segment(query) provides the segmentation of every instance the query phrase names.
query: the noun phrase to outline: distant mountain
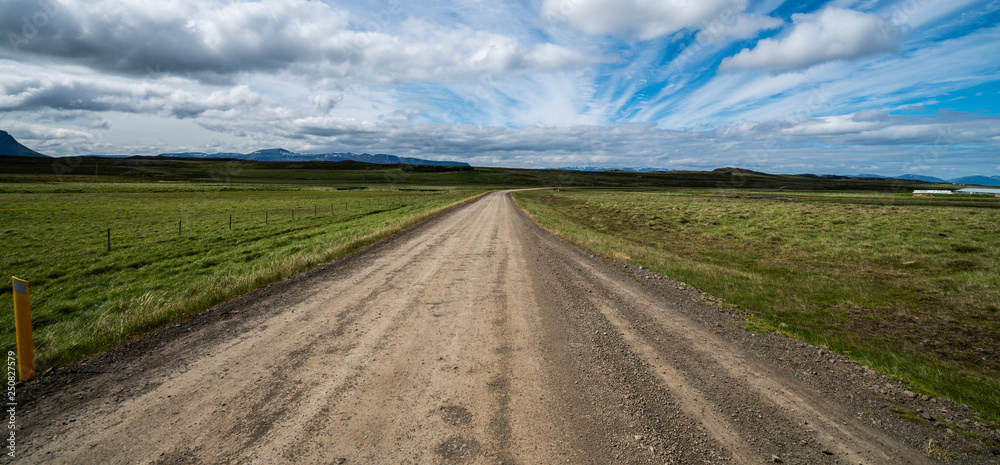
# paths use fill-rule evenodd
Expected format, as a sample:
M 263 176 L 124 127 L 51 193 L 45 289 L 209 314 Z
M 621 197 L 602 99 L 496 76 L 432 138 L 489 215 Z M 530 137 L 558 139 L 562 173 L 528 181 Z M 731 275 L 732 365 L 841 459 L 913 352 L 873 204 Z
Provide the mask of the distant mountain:
M 850 175 L 850 177 L 857 178 L 868 178 L 895 179 L 935 183 L 973 184 L 977 185 L 1000 186 L 1000 176 L 970 176 L 947 180 L 935 177 L 909 174 L 894 176 L 885 176 L 873 174 L 861 174 L 857 175 Z
M 968 184 L 992 186 L 1000 186 L 1000 176 L 968 176 L 949 180 L 950 183 L 963 184 Z
M 936 183 L 945 183 L 950 182 L 940 178 L 929 176 L 906 174 L 895 176 L 886 176 L 875 174 L 859 174 L 855 175 L 849 175 L 850 177 L 857 178 L 868 178 L 891 179 L 895 179 Z
M 24 146 L 14 139 L 10 134 L 5 131 L 0 130 L 0 156 L 15 156 L 38 157 L 50 158 L 48 156 L 34 151 Z
M 996 176 L 970 176 L 947 180 L 938 177 L 910 174 L 906 174 L 895 176 L 886 176 L 875 174 L 855 174 L 853 175 L 825 175 L 822 177 L 842 179 L 848 178 L 881 179 L 894 179 L 934 183 L 976 184 L 981 185 L 989 185 L 993 186 L 1000 185 L 1000 177 Z
M 344 161 L 355 161 L 376 164 L 400 164 L 446 166 L 471 166 L 463 162 L 429 160 L 385 154 L 369 154 L 339 153 L 305 154 L 297 153 L 279 148 L 269 149 L 259 150 L 248 154 L 234 153 L 206 153 L 198 152 L 164 153 L 158 155 L 164 157 L 197 158 L 224 158 L 261 161 L 331 161 L 335 162 Z
M 930 176 L 917 175 L 909 174 L 897 176 L 896 175 L 895 179 L 899 179 L 916 181 L 920 181 L 932 183 L 947 183 L 944 179 L 939 178 Z
M 854 175 L 847 175 L 848 177 L 859 178 L 889 178 L 889 177 L 881 175 L 875 174 L 858 174 Z

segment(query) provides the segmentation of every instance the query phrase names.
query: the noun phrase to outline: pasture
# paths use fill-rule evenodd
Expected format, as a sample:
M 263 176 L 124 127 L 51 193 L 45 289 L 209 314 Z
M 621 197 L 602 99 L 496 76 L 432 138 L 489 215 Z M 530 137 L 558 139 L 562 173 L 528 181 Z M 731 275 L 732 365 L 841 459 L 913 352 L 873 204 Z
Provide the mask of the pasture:
M 232 297 L 307 270 L 350 253 L 419 222 L 435 212 L 468 199 L 478 191 L 442 188 L 400 190 L 386 187 L 349 190 L 321 186 L 188 183 L 179 182 L 85 183 L 9 183 L 0 185 L 0 269 L 6 278 L 0 285 L 0 345 L 7 351 L 14 347 L 11 275 L 30 281 L 32 313 L 38 370 L 75 361 L 174 319 L 189 315 Z
M 825 345 L 889 375 L 910 381 L 927 394 L 947 396 L 1000 420 L 1000 199 L 989 197 L 918 197 L 872 193 L 828 193 L 715 190 L 686 190 L 646 192 L 570 190 L 561 192 L 533 191 L 516 193 L 516 200 L 535 220 L 572 242 L 610 258 L 641 265 L 701 289 L 745 310 L 751 320 L 748 329 L 783 332 L 814 344 Z

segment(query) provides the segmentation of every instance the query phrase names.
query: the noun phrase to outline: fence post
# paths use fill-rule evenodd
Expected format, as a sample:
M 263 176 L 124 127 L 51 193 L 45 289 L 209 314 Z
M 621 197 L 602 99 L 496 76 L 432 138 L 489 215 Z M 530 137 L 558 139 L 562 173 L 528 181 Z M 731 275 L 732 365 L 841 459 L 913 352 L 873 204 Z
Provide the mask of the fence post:
M 268 213 L 269 212 L 265 211 L 265 225 L 268 224 Z
M 111 231 L 110 227 L 107 231 L 107 249 L 110 253 L 111 249 Z
M 12 276 L 13 288 L 17 355 L 19 374 L 22 381 L 30 380 L 35 378 L 35 369 L 33 347 L 33 341 L 30 310 L 29 288 L 28 282 Z
M 182 224 L 182 220 L 179 220 L 178 223 L 178 237 L 181 237 Z
M 231 232 L 232 228 L 232 214 L 230 214 L 229 217 L 229 229 Z

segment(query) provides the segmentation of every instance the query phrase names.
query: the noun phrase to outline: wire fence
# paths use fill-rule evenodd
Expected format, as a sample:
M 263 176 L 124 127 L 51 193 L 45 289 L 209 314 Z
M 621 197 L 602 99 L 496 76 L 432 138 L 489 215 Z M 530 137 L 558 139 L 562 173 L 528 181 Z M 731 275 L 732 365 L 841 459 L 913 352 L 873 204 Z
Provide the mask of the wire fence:
M 18 205 L 8 205 L 0 210 L 6 221 L 0 225 L 1 271 L 5 274 L 25 275 L 35 281 L 61 281 L 71 275 L 101 273 L 104 268 L 115 269 L 124 266 L 140 267 L 161 260 L 181 257 L 210 256 L 260 241 L 262 248 L 271 241 L 277 246 L 326 234 L 340 234 L 367 222 L 385 225 L 395 220 L 395 214 L 379 220 L 371 215 L 417 206 L 442 203 L 459 196 L 447 192 L 403 193 L 396 192 L 344 193 L 328 196 L 247 195 L 235 196 L 194 194 L 189 197 L 168 198 L 117 193 L 100 193 L 83 196 L 45 198 Z M 0 294 L 7 289 L 0 283 Z M 132 197 L 123 201 L 123 195 Z
M 341 220 L 393 208 L 402 207 L 414 203 L 415 197 L 370 197 L 359 199 L 353 199 L 323 203 L 322 208 L 318 202 L 310 206 L 265 209 L 259 212 L 249 212 L 243 209 L 238 213 L 226 213 L 208 218 L 193 219 L 191 214 L 184 214 L 174 223 L 157 223 L 145 228 L 135 228 L 132 223 L 107 228 L 104 234 L 106 251 L 146 244 L 158 243 L 172 239 L 212 232 L 232 232 L 235 225 L 236 231 L 286 224 L 290 222 L 328 219 Z

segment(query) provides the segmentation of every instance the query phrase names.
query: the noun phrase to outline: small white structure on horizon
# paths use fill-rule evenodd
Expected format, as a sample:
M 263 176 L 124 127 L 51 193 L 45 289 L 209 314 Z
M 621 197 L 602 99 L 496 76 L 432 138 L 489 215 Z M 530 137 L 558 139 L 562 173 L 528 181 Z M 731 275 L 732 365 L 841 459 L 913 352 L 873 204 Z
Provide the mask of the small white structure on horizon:
M 915 190 L 914 189 L 913 194 L 953 194 L 953 191 L 947 190 Z
M 955 191 L 955 193 L 964 194 L 981 194 L 996 195 L 1000 196 L 1000 189 L 992 188 L 963 188 Z

